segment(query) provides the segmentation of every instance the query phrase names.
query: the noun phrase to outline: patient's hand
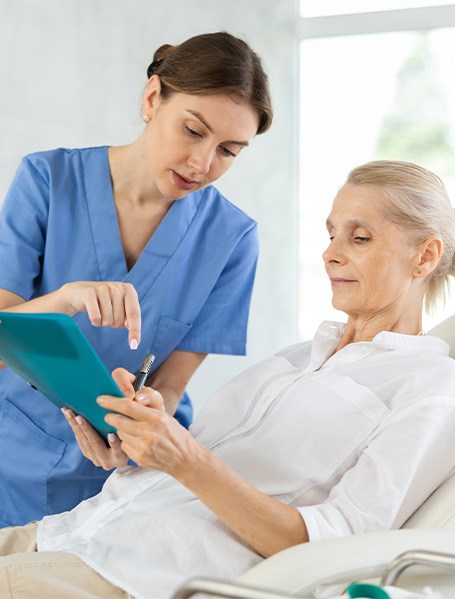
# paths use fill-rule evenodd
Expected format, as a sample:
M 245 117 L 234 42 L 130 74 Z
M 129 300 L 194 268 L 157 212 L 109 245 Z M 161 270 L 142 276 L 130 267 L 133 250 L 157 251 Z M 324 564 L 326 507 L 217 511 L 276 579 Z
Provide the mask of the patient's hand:
M 126 401 L 121 398 L 110 396 L 100 396 L 96 401 L 110 412 L 104 420 L 117 429 L 122 448 L 129 457 L 141 466 L 163 471 L 175 477 L 185 472 L 187 459 L 197 450 L 198 445 L 188 430 L 181 426 L 175 418 L 165 412 L 162 396 L 157 391 L 145 386 L 137 395 L 137 401 Z

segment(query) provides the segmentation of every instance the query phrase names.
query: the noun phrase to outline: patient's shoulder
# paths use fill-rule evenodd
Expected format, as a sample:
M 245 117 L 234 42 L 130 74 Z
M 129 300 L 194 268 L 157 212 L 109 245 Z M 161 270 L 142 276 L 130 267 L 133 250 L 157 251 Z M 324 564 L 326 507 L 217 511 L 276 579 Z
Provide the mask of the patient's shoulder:
M 306 341 L 304 342 L 298 342 L 288 346 L 275 353 L 275 355 L 284 357 L 292 364 L 298 368 L 300 368 L 307 364 L 311 353 L 312 341 Z

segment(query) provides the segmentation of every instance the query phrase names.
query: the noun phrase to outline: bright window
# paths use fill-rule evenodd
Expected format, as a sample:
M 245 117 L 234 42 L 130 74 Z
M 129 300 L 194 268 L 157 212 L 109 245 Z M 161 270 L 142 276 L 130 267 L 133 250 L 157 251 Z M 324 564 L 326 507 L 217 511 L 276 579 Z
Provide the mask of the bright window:
M 321 255 L 328 242 L 325 221 L 334 196 L 351 168 L 376 158 L 399 159 L 416 162 L 436 172 L 445 181 L 453 202 L 455 198 L 455 55 L 455 27 L 421 32 L 412 31 L 309 39 L 301 41 L 300 66 L 301 85 L 300 96 L 300 170 L 301 183 L 300 238 L 300 332 L 303 339 L 311 338 L 318 323 L 328 316 L 345 322 L 346 316 L 331 309 L 331 291 L 323 268 Z M 454 300 L 447 302 L 446 308 L 425 319 L 424 326 L 428 328 L 455 311 Z M 320 6 L 324 3 L 319 0 L 313 4 Z

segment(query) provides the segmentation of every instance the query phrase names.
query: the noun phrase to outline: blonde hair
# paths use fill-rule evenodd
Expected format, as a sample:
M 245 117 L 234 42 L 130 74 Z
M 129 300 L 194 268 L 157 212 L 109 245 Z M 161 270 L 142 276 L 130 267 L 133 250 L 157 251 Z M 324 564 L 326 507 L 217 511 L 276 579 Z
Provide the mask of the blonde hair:
M 433 235 L 441 238 L 443 245 L 443 252 L 437 266 L 429 278 L 425 294 L 425 308 L 429 311 L 434 308 L 437 302 L 446 298 L 450 283 L 450 275 L 455 275 L 455 214 L 444 184 L 436 174 L 416 164 L 402 161 L 379 160 L 370 162 L 355 168 L 349 173 L 346 183 L 357 185 L 373 185 L 384 191 L 384 217 L 391 222 L 415 232 L 418 244 Z

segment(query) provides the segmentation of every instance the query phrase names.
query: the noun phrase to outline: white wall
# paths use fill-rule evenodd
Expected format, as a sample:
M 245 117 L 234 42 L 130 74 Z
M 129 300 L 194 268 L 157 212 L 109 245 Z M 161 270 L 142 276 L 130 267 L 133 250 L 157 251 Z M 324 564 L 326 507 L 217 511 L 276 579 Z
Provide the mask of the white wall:
M 297 205 L 296 159 L 297 143 L 296 91 L 297 53 L 295 32 L 296 0 L 180 0 L 0 0 L 0 198 L 3 198 L 21 156 L 32 151 L 62 146 L 69 147 L 127 143 L 135 138 L 142 126 L 140 119 L 140 97 L 146 81 L 145 71 L 157 47 L 164 43 L 177 43 L 195 34 L 224 29 L 245 39 L 262 56 L 271 81 L 275 112 L 275 120 L 271 131 L 256 139 L 218 186 L 225 195 L 260 223 L 261 254 L 252 305 L 247 358 L 210 356 L 190 383 L 190 390 L 197 410 L 204 403 L 211 392 L 248 365 L 297 339 Z

